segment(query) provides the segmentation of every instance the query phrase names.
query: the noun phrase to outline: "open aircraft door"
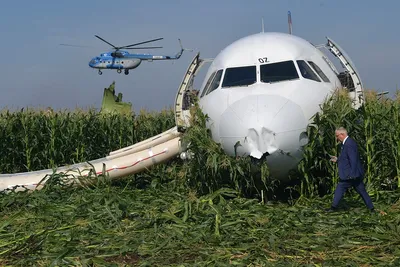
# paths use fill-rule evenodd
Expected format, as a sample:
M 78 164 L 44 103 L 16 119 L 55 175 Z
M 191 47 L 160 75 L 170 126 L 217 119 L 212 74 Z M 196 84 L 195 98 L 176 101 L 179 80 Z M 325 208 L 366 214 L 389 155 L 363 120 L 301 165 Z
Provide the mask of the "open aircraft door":
M 183 132 L 187 128 L 190 126 L 190 108 L 191 102 L 190 95 L 190 91 L 194 89 L 193 86 L 194 79 L 196 75 L 204 64 L 212 61 L 213 59 L 200 59 L 200 53 L 197 53 L 193 59 L 187 70 L 181 83 L 178 90 L 175 101 L 175 119 L 177 127 L 179 132 Z
M 343 86 L 347 88 L 349 92 L 349 95 L 352 100 L 354 108 L 358 109 L 364 102 L 364 90 L 361 79 L 359 73 L 355 67 L 354 63 L 352 62 L 350 58 L 344 50 L 335 42 L 331 38 L 327 37 L 328 42 L 327 43 L 327 47 L 331 53 L 335 55 L 341 62 L 343 66 L 347 71 L 341 78 L 339 73 L 339 78 L 341 81 Z M 349 75 L 351 79 L 351 82 L 345 80 Z

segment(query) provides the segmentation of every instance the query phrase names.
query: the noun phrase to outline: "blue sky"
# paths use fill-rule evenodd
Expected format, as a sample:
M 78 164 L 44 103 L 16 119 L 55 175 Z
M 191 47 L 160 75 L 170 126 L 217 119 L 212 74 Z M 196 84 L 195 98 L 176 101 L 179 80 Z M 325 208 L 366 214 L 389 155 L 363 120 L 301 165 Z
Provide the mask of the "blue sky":
M 159 110 L 173 105 L 176 92 L 185 71 L 195 52 L 185 52 L 179 61 L 144 62 L 127 76 L 111 71 L 104 71 L 102 77 L 87 65 L 91 58 L 109 50 L 107 45 L 94 37 L 95 33 L 116 45 L 125 45 L 159 37 L 166 38 L 153 45 L 162 45 L 163 49 L 146 51 L 155 54 L 174 55 L 179 49 L 177 38 L 181 38 L 185 47 L 200 51 L 202 57 L 209 58 L 214 57 L 226 46 L 238 39 L 261 31 L 261 18 L 264 19 L 265 31 L 287 32 L 287 10 L 292 11 L 293 33 L 315 44 L 325 43 L 325 35 L 333 38 L 351 57 L 360 73 L 365 88 L 393 93 L 400 84 L 400 43 L 398 11 L 400 7 L 400 1 L 298 0 L 208 0 L 194 1 L 164 0 L 128 1 L 82 0 L 56 1 L 52 0 L 22 1 L 15 0 L 3 2 L 0 12 L 0 47 L 3 62 L 0 66 L 1 84 L 0 108 L 49 107 L 56 109 L 67 109 L 95 107 L 100 108 L 104 88 L 115 81 L 117 91 L 124 94 L 123 100 L 132 102 L 135 109 Z M 92 46 L 88 48 L 63 47 L 60 43 Z

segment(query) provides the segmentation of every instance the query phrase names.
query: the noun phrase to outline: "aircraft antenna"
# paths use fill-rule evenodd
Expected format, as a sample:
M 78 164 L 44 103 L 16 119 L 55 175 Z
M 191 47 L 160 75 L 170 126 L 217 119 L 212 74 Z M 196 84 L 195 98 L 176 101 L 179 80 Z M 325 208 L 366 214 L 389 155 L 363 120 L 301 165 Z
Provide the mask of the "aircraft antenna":
M 292 34 L 292 22 L 291 13 L 292 12 L 288 11 L 288 20 L 289 34 Z

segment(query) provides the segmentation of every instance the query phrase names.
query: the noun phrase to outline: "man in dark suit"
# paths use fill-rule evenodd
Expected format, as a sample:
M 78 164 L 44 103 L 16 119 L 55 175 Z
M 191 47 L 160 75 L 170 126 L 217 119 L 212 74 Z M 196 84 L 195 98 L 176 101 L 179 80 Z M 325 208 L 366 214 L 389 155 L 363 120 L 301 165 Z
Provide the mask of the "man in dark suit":
M 339 175 L 339 182 L 337 186 L 334 194 L 334 198 L 331 207 L 327 211 L 331 212 L 336 210 L 338 206 L 340 201 L 348 188 L 353 187 L 362 198 L 365 204 L 370 211 L 373 212 L 375 211 L 372 201 L 370 197 L 366 191 L 364 183 L 363 184 L 364 170 L 360 158 L 358 150 L 357 143 L 353 139 L 349 137 L 346 128 L 341 127 L 335 130 L 336 139 L 342 143 L 341 147 L 341 151 L 338 157 L 332 157 L 331 161 L 338 163 Z

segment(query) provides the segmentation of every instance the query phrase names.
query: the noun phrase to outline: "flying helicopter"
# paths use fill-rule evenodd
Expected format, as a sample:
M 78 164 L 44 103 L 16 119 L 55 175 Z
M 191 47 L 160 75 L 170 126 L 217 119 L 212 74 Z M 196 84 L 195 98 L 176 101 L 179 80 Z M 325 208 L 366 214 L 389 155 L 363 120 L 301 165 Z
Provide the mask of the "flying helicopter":
M 130 53 L 125 50 L 142 49 L 155 49 L 162 48 L 161 46 L 141 47 L 136 47 L 136 46 L 154 42 L 164 39 L 162 38 L 158 38 L 141 42 L 123 46 L 116 46 L 97 35 L 94 36 L 112 47 L 115 51 L 102 53 L 101 52 L 100 56 L 95 57 L 90 60 L 89 65 L 91 68 L 98 69 L 98 74 L 102 76 L 102 69 L 116 69 L 118 73 L 121 73 L 123 69 L 125 75 L 129 75 L 129 70 L 137 68 L 143 60 L 150 62 L 154 60 L 176 60 L 180 58 L 184 50 L 192 51 L 188 49 L 184 49 L 180 39 L 178 39 L 180 46 L 180 50 L 175 56 L 160 55 L 144 54 Z

